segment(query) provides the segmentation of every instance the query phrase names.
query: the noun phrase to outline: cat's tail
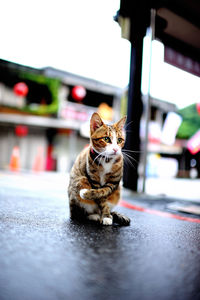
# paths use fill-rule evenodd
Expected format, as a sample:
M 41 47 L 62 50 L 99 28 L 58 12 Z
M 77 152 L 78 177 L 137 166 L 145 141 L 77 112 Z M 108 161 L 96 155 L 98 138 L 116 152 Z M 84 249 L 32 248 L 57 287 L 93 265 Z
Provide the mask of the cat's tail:
M 111 213 L 112 217 L 113 215 L 113 223 L 116 223 L 123 226 L 129 226 L 130 224 L 130 217 L 129 219 L 126 215 L 125 217 L 124 215 L 114 211 L 112 212 Z

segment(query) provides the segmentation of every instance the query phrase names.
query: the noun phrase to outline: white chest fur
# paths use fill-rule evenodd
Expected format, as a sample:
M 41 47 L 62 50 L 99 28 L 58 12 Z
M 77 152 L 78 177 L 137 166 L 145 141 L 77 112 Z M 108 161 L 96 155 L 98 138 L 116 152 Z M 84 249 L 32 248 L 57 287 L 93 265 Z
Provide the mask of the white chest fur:
M 104 162 L 102 163 L 103 169 L 104 170 L 100 172 L 100 182 L 101 186 L 104 186 L 105 184 L 106 174 L 110 173 L 112 168 L 113 162 L 112 158 L 109 162 Z

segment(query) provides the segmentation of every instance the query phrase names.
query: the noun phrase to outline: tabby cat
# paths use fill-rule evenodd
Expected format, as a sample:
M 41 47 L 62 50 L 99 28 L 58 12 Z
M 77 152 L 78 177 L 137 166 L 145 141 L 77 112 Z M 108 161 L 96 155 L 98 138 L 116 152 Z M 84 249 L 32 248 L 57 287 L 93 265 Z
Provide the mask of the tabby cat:
M 104 225 L 111 225 L 115 222 L 121 225 L 130 225 L 130 219 L 117 212 L 112 211 L 113 207 L 119 202 L 120 196 L 120 186 L 119 184 L 122 177 L 123 169 L 123 162 L 122 147 L 124 146 L 125 140 L 123 133 L 123 128 L 127 118 L 125 116 L 116 123 L 112 125 L 106 125 L 97 113 L 94 113 L 91 118 L 90 123 L 90 145 L 81 152 L 77 158 L 71 170 L 68 191 L 70 207 L 70 212 L 71 218 L 79 219 L 83 217 L 92 221 L 98 222 Z

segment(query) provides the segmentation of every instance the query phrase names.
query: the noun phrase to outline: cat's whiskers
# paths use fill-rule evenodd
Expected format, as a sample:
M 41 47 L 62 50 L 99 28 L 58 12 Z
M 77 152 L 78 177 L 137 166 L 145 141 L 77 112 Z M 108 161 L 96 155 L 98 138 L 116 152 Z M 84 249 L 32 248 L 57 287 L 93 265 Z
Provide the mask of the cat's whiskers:
M 104 158 L 103 163 L 104 161 L 104 165 L 105 164 L 108 157 L 106 151 L 103 152 L 104 155 L 102 155 L 102 158 Z
M 103 164 L 101 163 L 104 156 L 101 156 L 99 162 L 100 163 L 97 165 Z
M 103 158 L 104 157 L 106 156 L 103 154 L 106 154 L 106 151 L 102 151 L 104 152 L 100 152 L 94 160 L 93 163 L 94 164 L 96 160 L 100 157 L 99 162 L 98 160 L 98 165 L 100 165 Z
M 130 158 L 131 161 L 131 159 L 137 163 L 139 162 L 132 156 L 126 153 L 122 153 L 127 157 Z
M 142 153 L 144 151 L 139 151 L 131 150 L 123 149 L 122 152 L 127 152 L 138 153 Z
M 126 132 L 127 127 L 134 122 L 133 120 L 127 123 L 126 124 L 124 127 L 124 128 Z
M 129 166 L 130 165 L 134 168 L 136 168 L 134 164 L 132 163 L 128 157 L 124 157 L 124 161 L 125 165 Z
M 135 164 L 134 166 L 133 161 L 137 163 L 138 165 L 138 161 L 134 158 L 126 153 L 122 151 L 123 156 L 124 158 L 124 162 L 129 164 L 133 167 L 135 168 Z
M 97 159 L 101 156 L 101 153 L 99 153 L 94 160 L 93 163 L 94 164 Z

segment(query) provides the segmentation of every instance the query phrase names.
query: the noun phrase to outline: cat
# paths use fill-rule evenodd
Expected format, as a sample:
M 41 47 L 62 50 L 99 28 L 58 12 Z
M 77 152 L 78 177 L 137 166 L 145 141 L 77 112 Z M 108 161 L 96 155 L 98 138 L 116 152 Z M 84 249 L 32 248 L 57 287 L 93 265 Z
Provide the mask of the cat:
M 97 222 L 103 225 L 111 225 L 114 223 L 118 223 L 121 225 L 129 225 L 131 220 L 127 217 L 117 212 L 112 211 L 113 207 L 118 204 L 120 197 L 120 182 L 123 172 L 123 158 L 122 151 L 125 141 L 123 130 L 126 120 L 126 116 L 122 118 L 116 123 L 112 125 L 105 125 L 98 113 L 93 113 L 93 114 L 90 120 L 90 145 L 79 154 L 71 170 L 68 191 L 70 210 L 70 215 L 72 219 L 85 219 Z

